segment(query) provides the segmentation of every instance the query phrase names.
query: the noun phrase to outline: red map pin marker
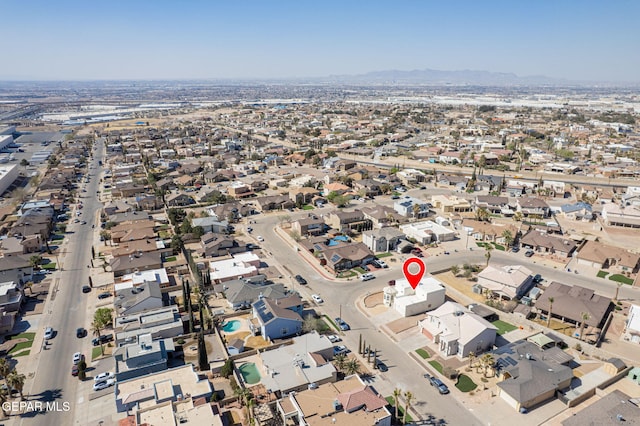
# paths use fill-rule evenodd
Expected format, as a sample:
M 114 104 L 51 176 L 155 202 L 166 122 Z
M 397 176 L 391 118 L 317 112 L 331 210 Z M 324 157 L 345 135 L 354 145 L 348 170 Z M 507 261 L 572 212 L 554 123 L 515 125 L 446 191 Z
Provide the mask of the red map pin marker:
M 426 266 L 424 264 L 420 259 L 416 258 L 409 258 L 404 262 L 403 267 L 403 272 L 405 277 L 408 281 L 411 286 L 414 290 L 420 282 L 426 270 Z M 411 269 L 415 270 L 417 266 L 418 270 L 417 273 L 412 273 L 409 269 L 412 265 L 416 265 Z

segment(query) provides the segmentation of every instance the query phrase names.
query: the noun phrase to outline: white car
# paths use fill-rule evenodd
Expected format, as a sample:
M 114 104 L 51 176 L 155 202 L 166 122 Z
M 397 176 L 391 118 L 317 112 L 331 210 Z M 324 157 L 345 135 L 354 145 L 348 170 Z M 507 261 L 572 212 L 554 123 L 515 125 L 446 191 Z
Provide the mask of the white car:
M 311 296 L 314 302 L 318 304 L 323 303 L 323 299 L 317 294 L 312 294 L 312 296 Z
M 102 390 L 114 385 L 115 384 L 115 380 L 114 379 L 110 379 L 105 381 L 99 382 L 94 384 L 93 389 L 95 391 L 97 391 Z
M 264 242 L 264 238 L 262 236 L 258 236 L 256 237 L 259 242 Z
M 371 273 L 365 273 L 361 275 L 361 279 L 362 281 L 366 281 L 374 279 L 376 277 Z
M 107 381 L 111 379 L 114 379 L 115 376 L 113 372 L 105 372 L 98 375 L 94 378 L 94 382 L 97 383 Z
M 381 260 L 377 260 L 377 264 L 382 268 L 388 268 L 388 266 L 385 262 Z
M 53 330 L 51 327 L 47 327 L 45 330 L 44 335 L 44 340 L 48 340 L 52 338 L 53 336 Z
M 84 358 L 84 355 L 82 353 L 78 352 L 75 352 L 73 356 L 73 364 L 76 365 Z
M 350 352 L 344 345 L 340 345 L 338 346 L 334 346 L 333 350 L 334 354 L 334 356 L 341 355 L 345 355 Z
M 335 343 L 341 341 L 341 338 L 339 336 L 335 335 L 328 335 L 327 337 L 330 341 L 331 343 Z

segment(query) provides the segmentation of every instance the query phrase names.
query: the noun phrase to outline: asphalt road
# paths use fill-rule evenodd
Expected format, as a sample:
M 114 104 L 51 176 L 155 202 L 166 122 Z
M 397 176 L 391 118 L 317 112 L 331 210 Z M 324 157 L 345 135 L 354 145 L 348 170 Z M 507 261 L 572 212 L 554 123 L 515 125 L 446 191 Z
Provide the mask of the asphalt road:
M 289 286 L 310 301 L 313 293 L 319 293 L 325 302 L 318 309 L 332 318 L 340 316 L 352 327 L 343 337 L 344 344 L 353 350 L 358 347 L 358 340 L 361 333 L 368 343 L 381 351 L 381 358 L 389 367 L 389 371 L 380 375 L 392 386 L 411 390 L 416 397 L 415 409 L 425 418 L 431 414 L 451 425 L 482 423 L 451 395 L 444 397 L 422 379 L 422 371 L 406 352 L 377 330 L 368 318 L 358 311 L 353 302 L 363 294 L 381 290 L 390 279 L 402 278 L 402 271 L 397 263 L 388 269 L 375 271 L 376 279 L 364 283 L 357 278 L 348 282 L 335 282 L 326 280 L 275 234 L 274 227 L 280 223 L 280 216 L 287 214 L 293 219 L 306 216 L 308 212 L 297 212 L 252 216 L 253 237 L 262 236 L 265 242 L 255 242 L 275 259 L 274 263 L 290 272 L 288 276 Z M 526 258 L 522 252 L 515 254 L 493 250 L 490 262 L 495 265 L 525 264 L 535 273 L 539 273 L 547 280 L 582 286 L 593 289 L 600 294 L 613 297 L 616 287 L 614 283 L 594 277 L 571 273 L 542 265 L 534 259 Z M 471 251 L 460 250 L 449 255 L 432 256 L 426 259 L 427 271 L 445 270 L 454 264 L 486 262 L 485 251 L 478 249 Z M 619 294 L 619 299 L 640 300 L 640 290 L 623 285 Z M 307 279 L 309 285 L 301 286 L 292 277 L 299 274 Z M 332 208 L 327 207 L 312 211 L 317 215 L 326 213 Z
M 82 286 L 88 284 L 89 270 L 86 266 L 90 263 L 94 229 L 90 226 L 95 223 L 96 214 L 102 206 L 95 195 L 99 185 L 97 162 L 102 159 L 103 146 L 99 140 L 97 153 L 93 159 L 94 168 L 88 171 L 92 175 L 90 182 L 86 185 L 87 193 L 81 193 L 84 206 L 79 220 L 86 220 L 87 224 L 73 223 L 76 217 L 73 209 L 66 236 L 67 242 L 64 247 L 65 253 L 58 256 L 64 270 L 55 273 L 55 278 L 60 278 L 57 292 L 45 309 L 43 320 L 49 315 L 48 322 L 41 327 L 51 326 L 55 332 L 54 338 L 50 340 L 49 349 L 41 351 L 38 358 L 38 365 L 30 393 L 32 400 L 39 400 L 44 403 L 58 401 L 60 407 L 63 402 L 68 402 L 71 409 L 67 411 L 52 411 L 22 415 L 21 425 L 69 425 L 74 424 L 75 411 L 84 400 L 83 394 L 85 390 L 77 378 L 71 375 L 72 357 L 75 352 L 82 351 L 86 358 L 89 367 L 91 363 L 91 335 L 79 340 L 75 334 L 78 327 L 89 328 L 93 313 L 87 311 L 86 306 L 90 294 L 84 294 L 81 290 Z

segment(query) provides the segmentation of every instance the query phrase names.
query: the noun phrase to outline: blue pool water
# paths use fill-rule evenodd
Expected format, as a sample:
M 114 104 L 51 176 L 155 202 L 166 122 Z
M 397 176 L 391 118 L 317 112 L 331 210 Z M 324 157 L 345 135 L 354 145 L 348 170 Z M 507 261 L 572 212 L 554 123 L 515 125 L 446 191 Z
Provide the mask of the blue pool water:
M 327 245 L 330 246 L 335 246 L 340 242 L 347 242 L 349 241 L 348 237 L 344 236 L 337 236 L 331 239 L 330 239 Z
M 223 324 L 222 329 L 225 332 L 233 332 L 237 331 L 240 327 L 240 325 L 241 325 L 239 320 L 232 320 Z

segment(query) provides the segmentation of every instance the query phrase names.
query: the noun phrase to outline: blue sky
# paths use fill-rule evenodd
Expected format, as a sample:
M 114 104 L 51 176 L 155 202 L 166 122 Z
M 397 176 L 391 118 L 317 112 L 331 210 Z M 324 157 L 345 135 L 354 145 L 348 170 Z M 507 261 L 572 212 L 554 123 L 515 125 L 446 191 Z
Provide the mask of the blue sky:
M 372 71 L 396 69 L 480 70 L 581 80 L 623 82 L 640 82 L 640 1 L 631 0 L 603 1 L 489 1 L 304 1 L 215 1 L 176 0 L 128 1 L 3 0 L 0 8 L 3 18 L 0 33 L 0 47 L 5 59 L 0 70 L 0 79 L 43 79 L 47 80 L 102 79 L 277 78 L 324 76 L 334 74 L 358 74 Z

